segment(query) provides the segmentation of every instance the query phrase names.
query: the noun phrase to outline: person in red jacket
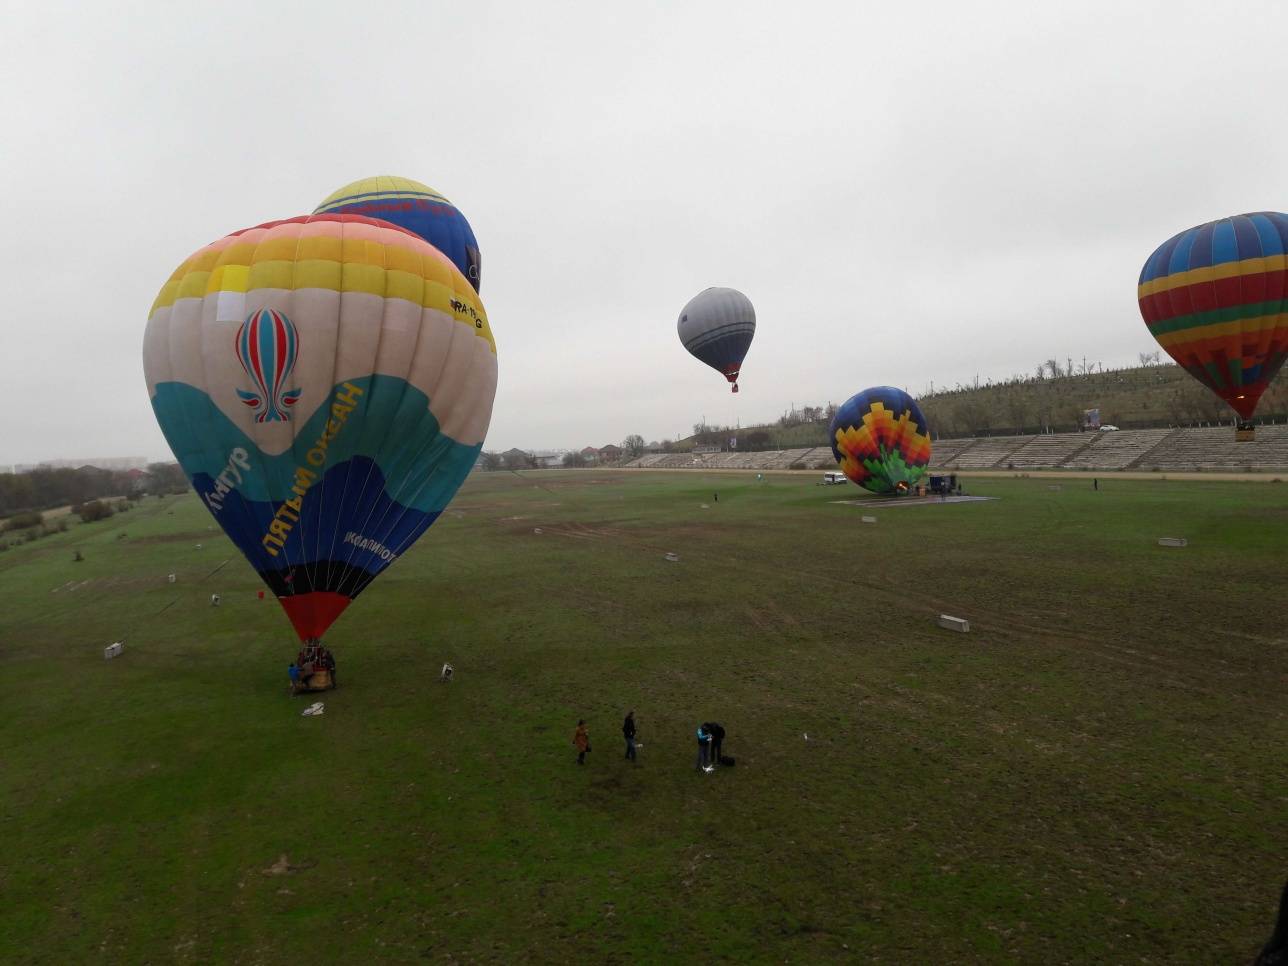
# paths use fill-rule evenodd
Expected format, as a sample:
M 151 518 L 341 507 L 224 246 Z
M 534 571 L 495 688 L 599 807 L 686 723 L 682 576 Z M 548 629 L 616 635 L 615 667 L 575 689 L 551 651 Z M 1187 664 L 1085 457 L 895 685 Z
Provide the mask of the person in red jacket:
M 586 753 L 591 750 L 588 733 L 584 719 L 580 719 L 577 727 L 574 733 L 573 742 L 578 751 L 577 763 L 584 766 Z

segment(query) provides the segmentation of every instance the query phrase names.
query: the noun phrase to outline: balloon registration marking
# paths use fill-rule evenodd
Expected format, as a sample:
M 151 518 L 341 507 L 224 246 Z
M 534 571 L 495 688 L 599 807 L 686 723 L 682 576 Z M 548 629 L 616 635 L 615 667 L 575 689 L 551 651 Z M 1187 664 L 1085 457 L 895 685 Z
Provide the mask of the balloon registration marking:
M 297 359 L 299 340 L 296 328 L 285 315 L 270 309 L 263 309 L 248 316 L 238 329 L 236 336 L 236 351 L 242 367 L 255 385 L 255 391 L 249 392 L 238 389 L 237 393 L 242 402 L 254 409 L 255 422 L 260 423 L 290 420 L 288 409 L 297 403 L 302 393 L 301 388 L 285 389 Z

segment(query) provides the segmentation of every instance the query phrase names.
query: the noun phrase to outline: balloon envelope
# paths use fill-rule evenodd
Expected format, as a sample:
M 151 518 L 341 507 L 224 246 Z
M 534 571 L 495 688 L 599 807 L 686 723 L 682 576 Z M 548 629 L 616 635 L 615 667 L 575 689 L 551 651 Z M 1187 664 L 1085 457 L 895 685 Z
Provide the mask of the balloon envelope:
M 687 350 L 701 361 L 721 372 L 733 386 L 732 391 L 738 392 L 737 382 L 742 363 L 753 339 L 756 325 L 755 310 L 747 296 L 735 289 L 714 287 L 700 292 L 684 306 L 677 323 L 679 338 Z
M 852 481 L 871 492 L 885 494 L 906 492 L 924 473 L 931 456 L 931 443 L 925 419 L 915 401 L 905 392 L 894 387 L 882 386 L 865 390 L 851 397 L 837 411 L 830 424 L 832 450 L 842 472 Z
M 1288 215 L 1273 211 L 1233 216 L 1180 232 L 1158 248 L 1145 263 L 1138 284 L 1138 303 L 1145 322 L 1163 349 L 1181 366 L 1231 406 L 1244 420 L 1250 419 L 1262 394 L 1288 354 Z
M 377 176 L 356 181 L 332 193 L 316 208 L 314 213 L 356 214 L 387 221 L 413 232 L 445 254 L 479 292 L 481 283 L 481 255 L 473 231 L 462 213 L 439 192 L 414 180 L 395 176 Z
M 175 271 L 153 304 L 143 345 L 145 376 L 154 411 L 174 454 L 209 510 L 282 604 L 302 639 L 320 637 L 351 601 L 435 521 L 473 466 L 488 428 L 497 379 L 495 343 L 482 306 L 469 283 L 442 254 L 412 233 L 380 221 L 347 214 L 288 219 L 234 233 L 197 251 Z

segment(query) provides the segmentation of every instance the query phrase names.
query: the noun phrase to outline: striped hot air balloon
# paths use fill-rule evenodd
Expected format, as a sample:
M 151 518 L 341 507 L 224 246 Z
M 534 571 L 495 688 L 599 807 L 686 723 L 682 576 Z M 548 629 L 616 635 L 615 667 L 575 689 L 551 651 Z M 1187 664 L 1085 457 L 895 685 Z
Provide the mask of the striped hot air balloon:
M 878 494 L 901 494 L 907 492 L 925 472 L 931 456 L 931 443 L 926 421 L 915 401 L 904 391 L 887 385 L 867 389 L 851 397 L 837 410 L 830 425 L 832 451 L 846 477 L 865 489 Z
M 143 343 L 145 377 L 154 412 L 174 454 L 211 513 L 278 598 L 302 640 L 319 638 L 352 601 L 435 521 L 474 465 L 488 428 L 497 381 L 496 343 L 475 289 L 443 254 L 413 233 L 381 221 L 346 214 L 291 218 L 234 233 L 199 250 L 175 270 L 152 306 Z
M 1226 402 L 1246 421 L 1251 419 L 1260 398 L 1288 355 L 1288 215 L 1276 212 L 1261 212 L 1230 217 L 1182 231 L 1160 246 L 1145 263 L 1138 284 L 1139 309 L 1149 329 L 1160 345 L 1177 363 Z
M 739 291 L 729 288 L 711 287 L 699 293 L 684 306 L 677 323 L 678 335 L 685 348 L 698 359 L 720 372 L 732 386 L 731 392 L 739 392 L 738 381 L 742 363 L 754 337 L 756 325 L 755 310 L 749 298 Z
M 471 226 L 462 213 L 444 196 L 432 188 L 411 179 L 394 176 L 377 176 L 356 181 L 335 191 L 316 208 L 314 213 L 357 214 L 390 222 L 415 233 L 445 254 L 479 292 L 481 284 L 481 253 Z

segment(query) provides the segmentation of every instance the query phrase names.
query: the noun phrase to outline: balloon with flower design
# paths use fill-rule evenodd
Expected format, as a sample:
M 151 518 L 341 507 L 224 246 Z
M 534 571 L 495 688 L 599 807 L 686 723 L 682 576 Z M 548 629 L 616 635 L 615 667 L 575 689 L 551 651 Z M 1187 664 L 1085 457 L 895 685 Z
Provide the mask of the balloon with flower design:
M 931 442 L 926 421 L 915 401 L 904 391 L 887 385 L 865 390 L 851 397 L 837 410 L 830 424 L 831 446 L 840 469 L 850 480 L 874 494 L 905 494 L 926 471 L 931 456 Z

